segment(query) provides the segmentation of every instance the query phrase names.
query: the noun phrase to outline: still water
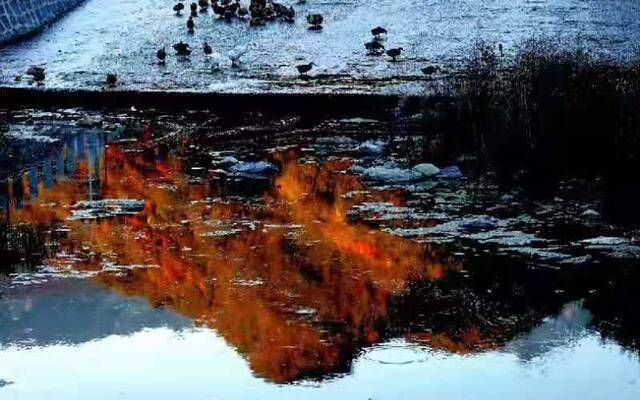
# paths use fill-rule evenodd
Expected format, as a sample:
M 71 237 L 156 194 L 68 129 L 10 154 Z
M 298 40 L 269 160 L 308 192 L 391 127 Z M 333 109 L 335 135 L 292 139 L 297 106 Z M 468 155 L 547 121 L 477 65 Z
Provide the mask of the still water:
M 135 141 L 96 131 L 66 137 L 52 154 L 4 182 L 0 192 L 7 229 L 21 229 L 24 246 L 32 246 L 31 257 L 5 258 L 0 301 L 0 399 L 246 399 L 343 399 L 487 399 L 510 398 L 549 399 L 637 399 L 640 393 L 636 314 L 625 311 L 628 298 L 616 299 L 616 290 L 632 292 L 638 275 L 603 276 L 602 265 L 584 265 L 575 279 L 551 268 L 539 269 L 488 255 L 472 258 L 443 245 L 399 236 L 352 218 L 353 207 L 365 201 L 404 206 L 403 191 L 393 188 L 370 189 L 362 178 L 349 172 L 350 159 L 345 156 L 304 157 L 300 145 L 269 150 L 269 159 L 278 172 L 228 174 L 223 163 L 205 168 L 181 151 L 149 142 L 147 129 Z M 211 146 L 200 152 L 223 160 L 228 150 Z M 253 149 L 235 156 L 260 157 Z

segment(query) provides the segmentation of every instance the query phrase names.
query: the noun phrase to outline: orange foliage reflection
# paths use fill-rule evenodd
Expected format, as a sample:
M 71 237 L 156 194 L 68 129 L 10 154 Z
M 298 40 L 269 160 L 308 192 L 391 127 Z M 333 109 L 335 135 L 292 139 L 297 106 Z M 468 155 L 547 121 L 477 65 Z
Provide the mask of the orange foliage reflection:
M 24 207 L 11 209 L 13 219 L 52 226 L 62 220 L 70 230 L 69 237 L 59 243 L 61 250 L 47 260 L 54 265 L 73 265 L 77 268 L 98 269 L 107 262 L 119 265 L 148 265 L 156 268 L 139 268 L 116 274 L 104 273 L 95 279 L 126 295 L 144 296 L 155 306 L 169 307 L 203 325 L 213 327 L 246 357 L 254 372 L 276 382 L 286 382 L 298 379 L 348 371 L 350 361 L 359 348 L 382 339 L 392 300 L 403 292 L 411 281 L 441 278 L 458 266 L 440 250 L 381 232 L 364 225 L 349 222 L 346 215 L 352 205 L 364 201 L 383 201 L 402 206 L 402 195 L 395 192 L 365 193 L 361 180 L 344 172 L 349 166 L 349 161 L 335 160 L 322 163 L 300 163 L 295 150 L 276 155 L 283 168 L 271 187 L 257 199 L 227 197 L 225 186 L 214 179 L 191 181 L 177 158 L 130 151 L 113 144 L 103 153 L 99 170 L 81 162 L 72 179 L 57 181 L 50 190 L 40 186 L 38 198 Z M 77 185 L 91 177 L 99 183 L 100 195 L 105 198 L 128 198 L 145 200 L 145 208 L 137 215 L 91 221 L 69 220 L 72 204 L 89 196 L 87 185 Z

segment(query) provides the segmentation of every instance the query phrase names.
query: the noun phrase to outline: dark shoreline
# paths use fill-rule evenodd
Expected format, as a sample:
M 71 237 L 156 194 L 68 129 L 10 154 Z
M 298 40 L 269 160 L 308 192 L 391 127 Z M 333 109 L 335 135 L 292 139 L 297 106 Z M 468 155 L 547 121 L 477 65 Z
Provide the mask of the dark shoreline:
M 110 90 L 99 91 L 79 89 L 78 90 L 34 88 L 0 87 L 0 108 L 14 109 L 27 107 L 52 108 L 77 107 L 99 109 L 153 108 L 166 111 L 211 109 L 213 111 L 243 111 L 259 109 L 264 111 L 306 114 L 340 114 L 357 115 L 381 119 L 390 118 L 390 113 L 401 101 L 421 99 L 420 97 L 376 94 L 306 94 L 300 93 L 282 94 L 256 93 L 238 94 L 207 92 Z

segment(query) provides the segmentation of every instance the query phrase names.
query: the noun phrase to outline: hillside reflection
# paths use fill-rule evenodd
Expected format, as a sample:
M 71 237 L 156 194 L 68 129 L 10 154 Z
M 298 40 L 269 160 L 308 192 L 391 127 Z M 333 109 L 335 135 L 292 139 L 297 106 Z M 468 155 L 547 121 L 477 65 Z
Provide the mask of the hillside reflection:
M 307 378 L 318 378 L 349 371 L 353 359 L 361 349 L 392 337 L 402 337 L 440 349 L 462 353 L 494 348 L 518 333 L 513 327 L 525 330 L 558 304 L 537 305 L 533 311 L 521 303 L 510 306 L 487 299 L 487 285 L 479 283 L 476 291 L 462 277 L 462 265 L 442 248 L 396 237 L 346 219 L 352 205 L 364 201 L 384 201 L 400 206 L 404 201 L 401 191 L 367 192 L 359 179 L 344 172 L 350 161 L 302 162 L 296 149 L 274 155 L 282 170 L 261 190 L 254 190 L 252 195 L 237 196 L 237 186 L 258 187 L 254 182 L 234 182 L 211 175 L 197 178 L 183 172 L 189 169 L 183 160 L 163 150 L 114 144 L 104 147 L 104 138 L 90 135 L 64 145 L 57 157 L 9 182 L 3 191 L 10 221 L 32 223 L 47 233 L 51 245 L 45 255 L 48 264 L 95 272 L 111 266 L 114 273 L 101 273 L 92 279 L 122 294 L 145 297 L 154 307 L 167 307 L 203 326 L 214 328 L 246 358 L 255 373 L 277 383 Z M 134 215 L 92 220 L 69 219 L 78 200 L 122 198 L 144 200 L 144 210 Z M 116 266 L 142 266 L 138 268 L 112 268 Z

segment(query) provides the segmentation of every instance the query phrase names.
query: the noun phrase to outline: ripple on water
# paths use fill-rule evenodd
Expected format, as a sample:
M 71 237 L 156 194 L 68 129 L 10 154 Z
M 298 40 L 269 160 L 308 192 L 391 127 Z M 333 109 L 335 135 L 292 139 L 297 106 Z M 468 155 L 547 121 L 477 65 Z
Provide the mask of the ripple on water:
M 402 341 L 394 341 L 376 345 L 364 350 L 362 358 L 376 363 L 388 365 L 403 365 L 427 362 L 434 355 L 432 350 L 426 347 L 415 345 Z

